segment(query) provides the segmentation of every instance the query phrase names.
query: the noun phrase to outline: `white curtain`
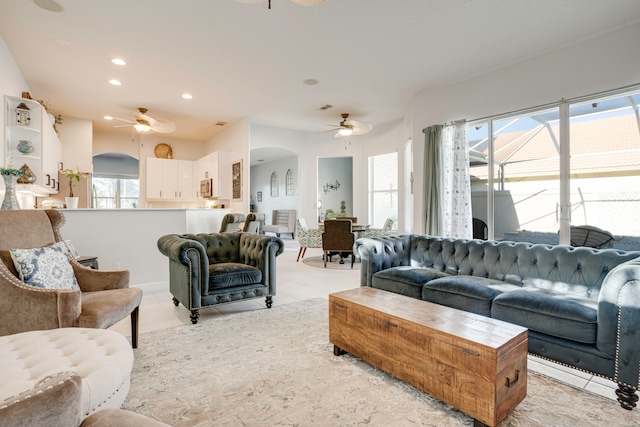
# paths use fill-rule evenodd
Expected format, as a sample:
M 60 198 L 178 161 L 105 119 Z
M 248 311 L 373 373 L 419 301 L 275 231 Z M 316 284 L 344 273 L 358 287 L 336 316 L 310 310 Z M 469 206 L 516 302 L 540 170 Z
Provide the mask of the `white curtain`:
M 472 211 L 470 185 L 469 152 L 467 137 L 467 122 L 463 120 L 444 126 L 442 134 L 443 144 L 441 153 L 442 157 L 442 170 L 443 188 L 441 194 L 441 236 L 456 238 L 471 239 L 473 234 L 472 225 Z
M 466 121 L 458 121 L 447 125 L 435 125 L 424 129 L 425 137 L 425 179 L 424 206 L 425 220 L 424 233 L 430 235 L 455 238 L 472 239 L 472 218 L 467 129 Z

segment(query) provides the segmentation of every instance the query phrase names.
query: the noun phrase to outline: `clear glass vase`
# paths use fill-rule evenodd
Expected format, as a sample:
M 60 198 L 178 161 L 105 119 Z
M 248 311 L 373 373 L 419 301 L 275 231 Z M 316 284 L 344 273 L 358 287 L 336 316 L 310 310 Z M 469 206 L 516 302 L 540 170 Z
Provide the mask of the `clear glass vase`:
M 1 209 L 13 210 L 20 209 L 20 206 L 15 191 L 18 177 L 14 175 L 2 175 L 4 180 L 5 190 L 4 198 L 2 204 Z

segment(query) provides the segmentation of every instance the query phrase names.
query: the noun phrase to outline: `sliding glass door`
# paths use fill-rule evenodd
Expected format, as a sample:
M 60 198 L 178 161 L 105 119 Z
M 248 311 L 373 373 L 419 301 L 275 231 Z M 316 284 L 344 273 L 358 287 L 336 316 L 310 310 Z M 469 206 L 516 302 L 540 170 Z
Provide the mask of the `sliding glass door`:
M 640 103 L 640 92 L 633 92 L 579 102 L 570 105 L 570 153 L 571 175 L 570 195 L 571 201 L 571 225 L 578 226 L 586 225 L 599 228 L 615 235 L 627 235 L 640 236 L 640 224 L 637 219 L 637 215 L 640 210 L 640 121 L 637 108 Z
M 490 239 L 526 241 L 536 243 L 571 244 L 575 226 L 587 225 L 589 229 L 596 228 L 640 242 L 640 225 L 636 218 L 640 208 L 640 89 L 575 100 L 561 102 L 556 105 L 469 123 L 469 140 L 472 182 L 473 215 L 487 223 Z M 615 246 L 625 249 L 640 249 L 626 246 L 617 241 Z

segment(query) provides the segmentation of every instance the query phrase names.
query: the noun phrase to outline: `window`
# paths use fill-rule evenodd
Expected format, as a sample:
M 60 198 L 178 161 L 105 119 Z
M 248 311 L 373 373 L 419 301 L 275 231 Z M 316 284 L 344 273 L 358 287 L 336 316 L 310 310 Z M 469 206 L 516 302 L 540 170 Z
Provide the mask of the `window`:
M 293 173 L 292 169 L 288 169 L 286 173 L 286 195 L 289 196 L 293 196 L 294 194 L 294 188 Z
M 279 194 L 278 189 L 278 177 L 276 172 L 272 172 L 270 180 L 270 193 L 271 197 L 278 197 Z
M 368 171 L 369 175 L 368 184 L 368 208 L 369 222 L 373 228 L 382 228 L 387 218 L 391 218 L 394 223 L 394 228 L 397 228 L 398 212 L 398 156 L 397 152 L 373 156 L 368 158 Z
M 571 225 L 586 225 L 598 227 L 619 236 L 640 236 L 640 227 L 635 219 L 640 206 L 640 125 L 638 113 L 640 102 L 640 89 L 617 91 L 562 102 L 542 108 L 500 116 L 469 124 L 469 137 L 472 183 L 473 215 L 489 223 L 489 238 L 536 242 L 570 244 Z M 616 241 L 616 247 L 626 249 L 620 241 Z
M 94 175 L 92 182 L 94 193 L 94 208 L 101 208 L 110 209 L 117 208 L 137 208 L 139 204 L 139 179 L 133 179 Z

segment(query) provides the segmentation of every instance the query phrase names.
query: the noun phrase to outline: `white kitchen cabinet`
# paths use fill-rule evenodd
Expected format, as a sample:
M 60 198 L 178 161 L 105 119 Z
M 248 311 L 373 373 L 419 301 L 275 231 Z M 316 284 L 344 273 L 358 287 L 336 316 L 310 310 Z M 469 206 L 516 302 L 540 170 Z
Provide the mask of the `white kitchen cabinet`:
M 5 127 L 4 132 L 5 168 L 10 161 L 14 169 L 19 169 L 26 165 L 36 177 L 35 182 L 26 184 L 18 184 L 17 191 L 29 192 L 36 195 L 47 196 L 58 192 L 57 181 L 57 173 L 61 155 L 61 144 L 45 109 L 36 101 L 17 97 L 5 96 Z M 22 107 L 23 115 L 19 114 L 18 107 Z
M 223 199 L 230 199 L 232 192 L 231 159 L 231 153 L 226 151 L 216 151 L 205 156 L 196 162 L 196 166 L 198 182 L 203 179 L 212 178 L 212 198 Z
M 179 198 L 186 199 L 195 199 L 195 186 L 193 176 L 193 163 L 195 162 L 184 160 L 177 160 L 177 193 Z
M 195 198 L 195 188 L 193 180 L 193 162 L 188 160 L 180 160 L 156 158 L 147 158 L 147 172 L 146 176 L 147 182 L 147 199 L 172 199 L 191 200 Z

